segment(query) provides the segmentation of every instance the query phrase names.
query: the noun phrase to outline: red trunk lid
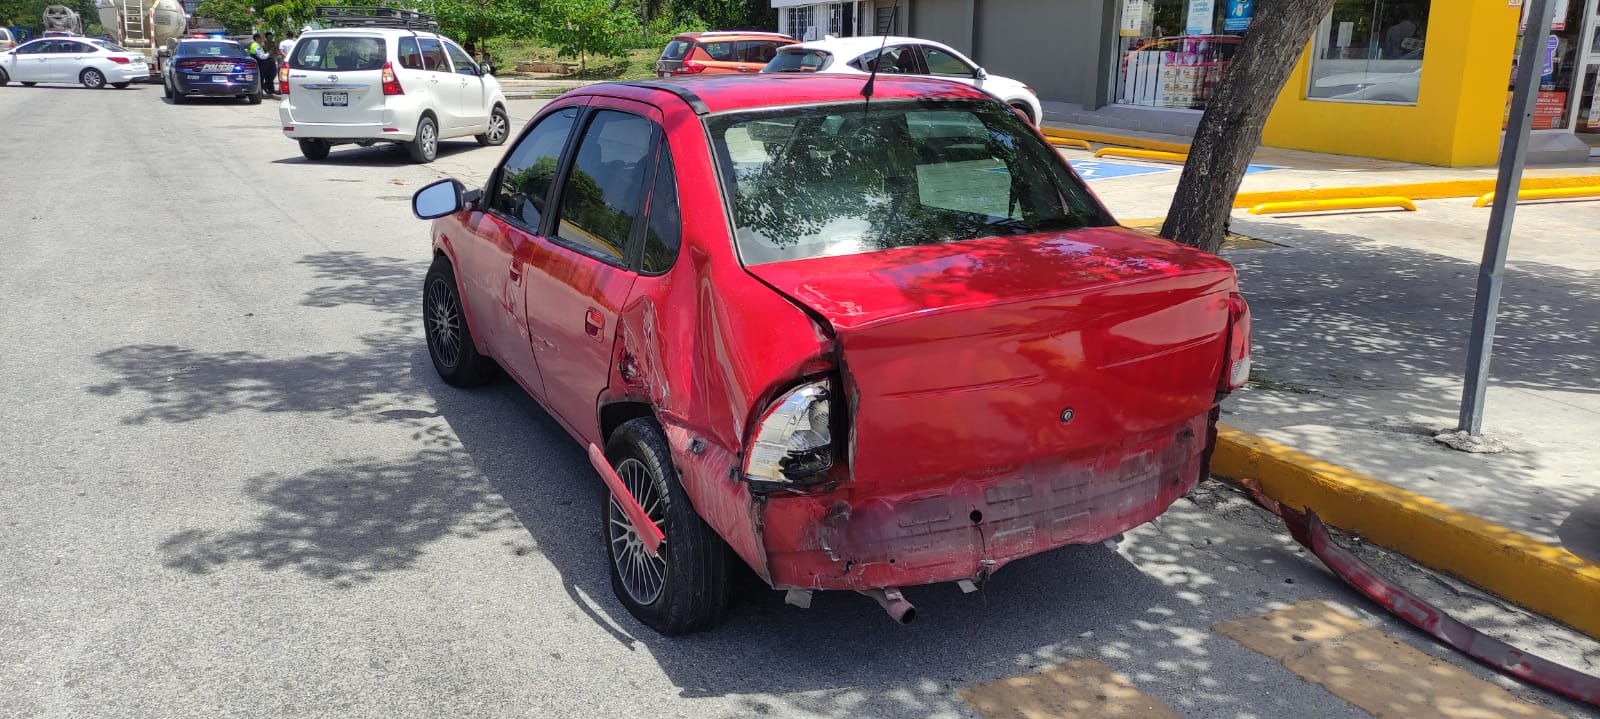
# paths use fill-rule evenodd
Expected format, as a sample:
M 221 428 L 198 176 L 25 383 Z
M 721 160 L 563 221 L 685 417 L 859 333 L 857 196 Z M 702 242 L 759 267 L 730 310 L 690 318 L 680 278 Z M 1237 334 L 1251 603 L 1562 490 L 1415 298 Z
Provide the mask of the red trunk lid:
M 1224 364 L 1229 317 L 1228 294 L 1237 287 L 1232 267 L 1214 256 L 1118 227 L 989 239 L 753 266 L 749 271 L 829 321 L 842 345 L 846 391 L 853 401 L 851 469 L 856 489 L 910 491 L 1012 471 L 1024 464 L 1054 464 L 1067 456 L 1100 456 L 1110 468 L 1123 459 L 1116 448 L 1125 443 L 1130 453 L 1147 451 L 1151 435 L 1166 435 L 1211 410 Z

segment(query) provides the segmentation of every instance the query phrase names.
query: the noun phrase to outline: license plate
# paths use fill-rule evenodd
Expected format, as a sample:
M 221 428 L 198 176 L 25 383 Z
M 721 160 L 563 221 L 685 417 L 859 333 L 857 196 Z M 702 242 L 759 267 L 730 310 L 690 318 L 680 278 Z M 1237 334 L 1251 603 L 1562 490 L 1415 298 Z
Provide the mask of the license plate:
M 348 93 L 344 92 L 323 92 L 323 105 L 328 106 L 348 106 Z
M 230 79 L 225 75 L 216 75 L 211 78 L 214 83 L 227 83 Z

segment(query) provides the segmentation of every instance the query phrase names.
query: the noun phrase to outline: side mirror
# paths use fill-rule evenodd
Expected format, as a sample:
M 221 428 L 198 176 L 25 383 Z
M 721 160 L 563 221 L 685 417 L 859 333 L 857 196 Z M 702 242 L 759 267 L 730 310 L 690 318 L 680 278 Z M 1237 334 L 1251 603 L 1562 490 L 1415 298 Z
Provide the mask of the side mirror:
M 413 214 L 420 219 L 429 220 L 450 215 L 461 211 L 465 206 L 467 201 L 464 188 L 460 182 L 454 179 L 444 179 L 428 185 L 418 190 L 412 198 Z
M 977 80 L 988 80 L 988 74 L 983 67 L 977 67 L 974 74 Z
M 491 64 L 486 62 L 480 64 L 480 73 L 484 76 L 488 76 L 492 74 L 493 68 Z

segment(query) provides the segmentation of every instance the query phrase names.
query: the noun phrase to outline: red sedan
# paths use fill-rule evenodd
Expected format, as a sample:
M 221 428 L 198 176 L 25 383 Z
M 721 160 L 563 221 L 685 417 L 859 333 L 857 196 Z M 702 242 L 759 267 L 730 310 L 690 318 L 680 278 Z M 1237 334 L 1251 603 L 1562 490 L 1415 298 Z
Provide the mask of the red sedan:
M 502 370 L 536 398 L 589 453 L 609 492 L 601 512 L 616 596 L 640 621 L 667 635 L 711 627 L 727 602 L 735 556 L 802 607 L 816 590 L 854 590 L 873 597 L 901 622 L 915 615 L 899 587 L 953 581 L 968 590 L 1010 561 L 1068 544 L 1100 542 L 1159 515 L 1206 473 L 1219 401 L 1249 375 L 1249 313 L 1230 265 L 1215 256 L 1119 227 L 1057 153 L 1017 114 L 976 89 L 937 79 L 842 76 L 709 77 L 590 86 L 561 96 L 529 123 L 481 191 L 445 180 L 418 191 L 413 210 L 432 223 L 434 261 L 423 286 L 426 339 L 436 370 L 450 385 L 477 385 Z

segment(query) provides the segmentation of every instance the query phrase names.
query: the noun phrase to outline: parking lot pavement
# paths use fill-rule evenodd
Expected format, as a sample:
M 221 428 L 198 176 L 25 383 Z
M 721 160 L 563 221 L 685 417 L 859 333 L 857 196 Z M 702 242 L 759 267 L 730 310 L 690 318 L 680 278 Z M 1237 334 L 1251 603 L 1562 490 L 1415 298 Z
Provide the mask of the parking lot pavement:
M 911 587 L 918 623 L 897 627 L 865 597 L 821 594 L 810 611 L 786 606 L 769 592 L 746 590 L 720 629 L 666 640 L 639 626 L 612 597 L 599 532 L 599 488 L 583 454 L 544 412 L 506 381 L 466 392 L 435 378 L 418 330 L 419 284 L 429 256 L 425 226 L 407 214 L 411 191 L 448 174 L 479 184 L 503 152 L 468 141 L 443 143 L 439 162 L 419 167 L 394 148 L 337 148 L 326 162 L 310 163 L 279 133 L 275 105 L 167 105 L 153 86 L 117 91 L 0 87 L 0 125 L 9 131 L 6 177 L 0 204 L 7 258 L 0 268 L 9 306 L 0 328 L 1 421 L 7 429 L 0 469 L 0 717 L 256 717 L 613 716 L 686 717 L 1007 716 L 1064 701 L 1085 717 L 1107 715 L 1096 702 L 1169 710 L 1180 717 L 1364 716 L 1351 693 L 1379 674 L 1420 707 L 1495 707 L 1501 716 L 1593 715 L 1466 663 L 1366 606 L 1294 546 L 1264 513 L 1212 482 L 1116 547 L 1074 547 L 1013 563 L 971 596 L 951 586 Z M 1282 651 L 1274 631 L 1307 611 L 1344 634 L 1316 635 L 1315 656 Z M 1339 637 L 1359 635 L 1376 654 L 1338 654 Z M 1309 661 L 1349 670 L 1315 675 L 1302 670 Z M 1510 637 L 1531 642 L 1540 629 L 1511 626 Z M 537 106 L 514 102 L 518 125 Z

